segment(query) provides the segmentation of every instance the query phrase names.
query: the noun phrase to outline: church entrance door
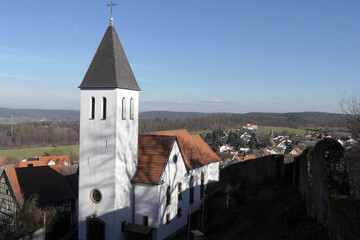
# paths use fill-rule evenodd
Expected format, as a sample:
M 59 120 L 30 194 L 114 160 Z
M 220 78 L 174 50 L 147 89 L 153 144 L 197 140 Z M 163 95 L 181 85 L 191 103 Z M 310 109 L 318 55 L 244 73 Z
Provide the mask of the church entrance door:
M 95 218 L 91 218 L 87 220 L 87 240 L 105 240 L 105 223 L 99 219 Z

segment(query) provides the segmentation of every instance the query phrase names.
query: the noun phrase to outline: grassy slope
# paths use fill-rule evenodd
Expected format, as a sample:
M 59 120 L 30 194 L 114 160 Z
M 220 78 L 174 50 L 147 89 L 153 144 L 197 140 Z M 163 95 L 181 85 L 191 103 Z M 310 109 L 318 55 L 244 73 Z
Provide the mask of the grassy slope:
M 269 135 L 272 127 L 275 136 L 276 134 L 280 134 L 284 131 L 286 131 L 290 134 L 295 134 L 300 136 L 304 136 L 307 132 L 310 134 L 315 132 L 313 131 L 308 131 L 304 129 L 300 129 L 284 127 L 275 127 L 265 126 L 263 127 L 262 128 L 262 135 Z
M 65 153 L 63 154 L 68 154 L 72 152 L 76 152 L 80 151 L 78 145 L 68 145 L 68 146 L 48 147 L 27 148 L 20 149 L 0 150 L 0 156 L 9 157 L 13 157 L 19 159 L 23 159 L 27 157 L 31 157 L 42 156 L 45 152 L 50 153 L 53 151 L 60 151 Z

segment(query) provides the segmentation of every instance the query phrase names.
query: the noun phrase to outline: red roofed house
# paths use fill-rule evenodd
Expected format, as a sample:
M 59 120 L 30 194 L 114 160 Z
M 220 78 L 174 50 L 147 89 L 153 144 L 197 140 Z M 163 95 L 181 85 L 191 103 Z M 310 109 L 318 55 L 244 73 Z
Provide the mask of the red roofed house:
M 76 211 L 76 205 L 78 181 L 77 166 L 42 166 L 36 167 L 28 166 L 30 167 L 14 168 L 9 168 L 4 170 L 0 178 L 0 222 L 9 228 L 13 228 L 15 225 L 16 213 L 19 207 L 28 199 L 33 195 L 37 195 L 40 206 L 45 209 L 52 208 L 61 213 L 70 214 L 72 219 L 75 219 Z
M 98 240 L 105 239 L 163 239 L 186 227 L 188 222 L 188 215 L 199 210 L 204 197 L 204 191 L 209 180 L 219 180 L 219 161 L 221 160 L 199 136 L 190 136 L 186 130 L 156 132 L 138 135 L 139 95 L 140 90 L 115 30 L 111 20 L 109 25 L 80 86 L 81 92 L 80 123 L 79 198 L 78 239 Z
M 20 162 L 18 167 L 38 166 L 45 166 L 50 165 L 48 166 L 57 165 L 66 166 L 71 165 L 70 159 L 68 155 L 63 155 L 65 156 L 48 156 L 31 158 L 27 158 L 23 160 Z

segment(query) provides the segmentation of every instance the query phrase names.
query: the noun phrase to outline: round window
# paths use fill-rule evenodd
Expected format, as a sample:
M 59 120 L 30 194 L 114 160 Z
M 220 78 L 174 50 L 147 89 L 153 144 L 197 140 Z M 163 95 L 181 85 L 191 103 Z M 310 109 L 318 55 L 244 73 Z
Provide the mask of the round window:
M 101 202 L 102 198 L 102 195 L 100 190 L 96 188 L 95 188 L 91 191 L 90 196 L 91 200 L 95 203 L 97 204 Z
M 178 159 L 177 155 L 174 155 L 173 159 L 173 163 L 177 163 L 177 157 Z

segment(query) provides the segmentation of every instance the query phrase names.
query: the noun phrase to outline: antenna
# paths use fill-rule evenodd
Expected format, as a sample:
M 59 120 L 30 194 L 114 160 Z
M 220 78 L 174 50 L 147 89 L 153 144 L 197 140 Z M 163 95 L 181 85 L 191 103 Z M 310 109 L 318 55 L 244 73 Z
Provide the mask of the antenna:
M 12 122 L 11 127 L 11 135 L 13 139 L 14 137 L 14 122 L 13 115 L 11 115 Z
M 118 5 L 115 3 L 113 3 L 113 0 L 111 0 L 111 3 L 106 5 L 111 7 L 111 17 L 112 19 L 112 14 L 113 6 Z

